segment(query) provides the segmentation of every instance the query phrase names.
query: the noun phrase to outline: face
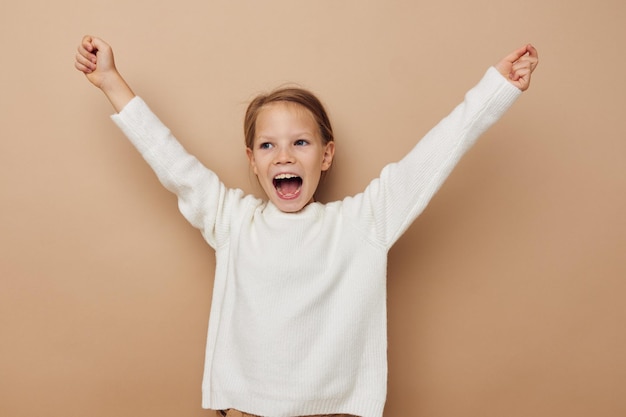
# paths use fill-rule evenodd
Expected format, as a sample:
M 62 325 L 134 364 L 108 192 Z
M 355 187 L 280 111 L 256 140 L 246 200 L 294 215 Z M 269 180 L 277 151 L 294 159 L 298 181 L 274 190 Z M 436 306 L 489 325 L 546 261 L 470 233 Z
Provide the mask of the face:
M 334 142 L 323 143 L 317 123 L 309 110 L 298 104 L 287 102 L 276 102 L 264 106 L 258 114 L 255 127 L 256 133 L 252 149 L 247 148 L 247 154 L 252 168 L 261 186 L 272 203 L 280 210 L 286 212 L 297 212 L 313 201 L 322 173 L 330 168 L 334 152 Z

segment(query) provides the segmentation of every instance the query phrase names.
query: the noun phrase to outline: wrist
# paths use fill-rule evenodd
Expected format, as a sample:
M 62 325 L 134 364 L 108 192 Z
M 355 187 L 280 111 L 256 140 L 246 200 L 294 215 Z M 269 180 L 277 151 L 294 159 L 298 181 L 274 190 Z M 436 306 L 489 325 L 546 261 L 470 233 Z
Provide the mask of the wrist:
M 113 71 L 111 74 L 103 78 L 100 88 L 107 97 L 113 106 L 116 112 L 120 112 L 125 106 L 135 95 L 119 72 Z

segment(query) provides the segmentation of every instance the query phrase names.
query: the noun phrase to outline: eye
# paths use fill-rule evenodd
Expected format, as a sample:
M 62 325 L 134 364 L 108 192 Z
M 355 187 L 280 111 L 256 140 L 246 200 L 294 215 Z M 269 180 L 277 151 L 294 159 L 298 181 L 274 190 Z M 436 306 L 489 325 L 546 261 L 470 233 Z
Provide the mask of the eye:
M 272 146 L 272 144 L 268 142 L 264 142 L 259 145 L 259 149 L 270 149 Z
M 297 139 L 294 144 L 297 146 L 304 146 L 310 143 L 307 140 L 303 139 Z

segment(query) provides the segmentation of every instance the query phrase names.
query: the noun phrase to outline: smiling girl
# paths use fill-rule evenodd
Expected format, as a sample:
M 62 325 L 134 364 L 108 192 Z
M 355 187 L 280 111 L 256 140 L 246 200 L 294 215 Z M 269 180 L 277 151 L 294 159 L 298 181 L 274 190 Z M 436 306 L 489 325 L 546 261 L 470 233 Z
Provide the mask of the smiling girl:
M 483 132 L 496 122 L 530 84 L 530 77 L 538 62 L 537 51 L 530 44 L 519 48 L 488 69 L 478 84 L 466 94 L 464 101 L 426 135 L 401 161 L 390 164 L 360 194 L 327 204 L 316 203 L 314 196 L 322 175 L 332 164 L 335 146 L 331 125 L 323 106 L 312 93 L 299 89 L 283 89 L 254 99 L 247 110 L 244 123 L 247 157 L 268 199 L 263 200 L 226 187 L 215 174 L 187 152 L 140 98 L 136 96 L 117 71 L 110 46 L 98 38 L 85 36 L 79 47 L 74 66 L 107 96 L 117 113 L 112 118 L 156 173 L 163 185 L 178 196 L 180 211 L 215 251 L 216 267 L 207 342 L 203 386 L 203 407 L 218 410 L 219 415 L 284 417 L 326 415 L 382 416 L 387 386 L 386 272 L 388 251 L 421 212 L 460 159 Z
M 335 147 L 334 138 L 330 122 L 322 105 L 314 95 L 302 89 L 288 88 L 279 90 L 271 94 L 259 96 L 250 103 L 246 114 L 244 128 L 247 154 L 252 168 L 269 200 L 283 212 L 298 212 L 305 206 L 314 201 L 314 195 L 321 177 L 330 167 L 333 159 Z

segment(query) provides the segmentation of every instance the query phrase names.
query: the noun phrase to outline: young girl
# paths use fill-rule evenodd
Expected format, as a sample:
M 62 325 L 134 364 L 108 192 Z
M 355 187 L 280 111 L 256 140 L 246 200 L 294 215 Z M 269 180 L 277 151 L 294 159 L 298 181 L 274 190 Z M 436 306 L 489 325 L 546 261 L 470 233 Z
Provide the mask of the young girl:
M 163 185 L 178 196 L 180 211 L 192 225 L 199 229 L 216 254 L 216 267 L 203 379 L 203 407 L 218 410 L 218 415 L 284 417 L 322 415 L 382 416 L 386 395 L 387 372 L 386 317 L 386 272 L 388 251 L 425 207 L 463 154 L 487 128 L 494 124 L 528 86 L 539 57 L 531 44 L 519 48 L 488 69 L 481 81 L 467 93 L 465 100 L 425 136 L 401 161 L 386 166 L 361 194 L 323 205 L 313 199 L 321 176 L 332 164 L 335 146 L 331 125 L 322 104 L 309 91 L 288 88 L 255 98 L 246 112 L 244 126 L 247 157 L 269 201 L 264 201 L 224 186 L 214 173 L 190 156 L 142 100 L 134 94 L 116 69 L 111 47 L 97 37 L 85 36 L 79 47 L 74 66 L 108 97 L 117 113 L 111 117 L 155 171 Z

